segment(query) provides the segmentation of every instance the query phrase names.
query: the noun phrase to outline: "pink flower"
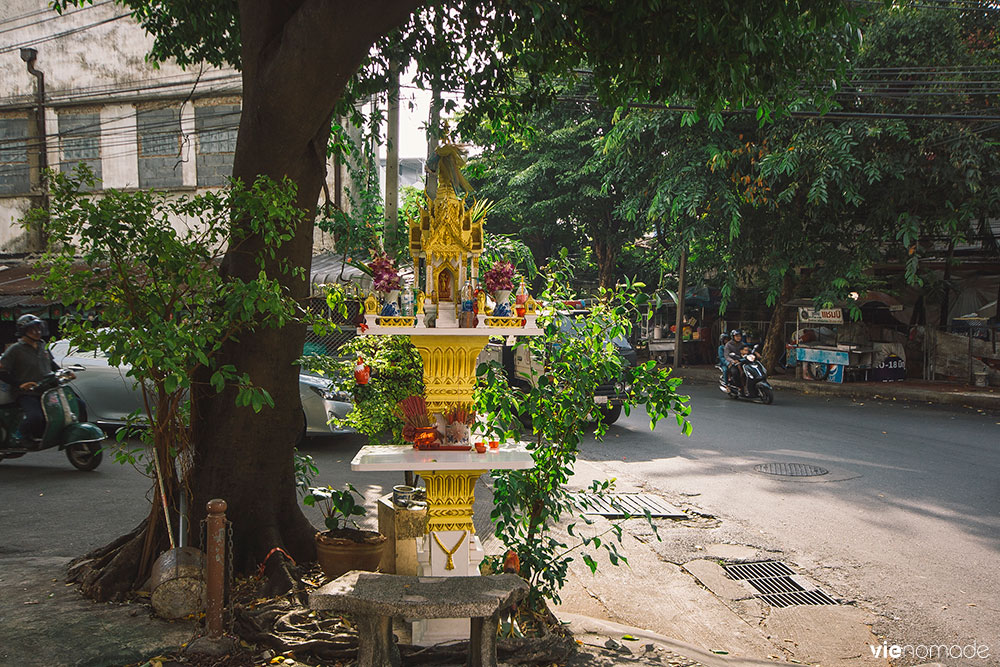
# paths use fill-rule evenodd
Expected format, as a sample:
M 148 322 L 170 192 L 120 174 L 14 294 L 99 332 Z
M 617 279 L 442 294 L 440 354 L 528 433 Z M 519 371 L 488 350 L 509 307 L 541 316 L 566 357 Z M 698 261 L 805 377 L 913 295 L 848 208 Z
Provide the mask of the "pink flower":
M 514 267 L 510 262 L 502 261 L 494 263 L 486 272 L 483 277 L 483 281 L 486 288 L 489 292 L 495 292 L 499 290 L 509 290 L 513 289 L 512 279 L 514 274 Z
M 368 266 L 372 273 L 374 289 L 379 292 L 388 292 L 401 289 L 401 281 L 393 260 L 383 253 L 374 256 Z

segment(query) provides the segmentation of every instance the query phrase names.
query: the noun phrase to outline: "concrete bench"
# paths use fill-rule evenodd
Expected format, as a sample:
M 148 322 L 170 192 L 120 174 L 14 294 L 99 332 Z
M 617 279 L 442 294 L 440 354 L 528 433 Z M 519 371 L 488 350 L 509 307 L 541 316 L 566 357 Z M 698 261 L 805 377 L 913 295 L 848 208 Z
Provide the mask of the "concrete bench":
M 422 577 L 351 571 L 310 594 L 309 603 L 312 609 L 348 613 L 356 618 L 359 636 L 358 663 L 361 667 L 382 667 L 400 665 L 399 651 L 393 640 L 392 616 L 401 616 L 417 619 L 470 618 L 471 622 L 468 665 L 472 667 L 493 667 L 497 666 L 496 645 L 497 625 L 501 611 L 512 606 L 528 593 L 528 584 L 515 574 L 482 576 Z

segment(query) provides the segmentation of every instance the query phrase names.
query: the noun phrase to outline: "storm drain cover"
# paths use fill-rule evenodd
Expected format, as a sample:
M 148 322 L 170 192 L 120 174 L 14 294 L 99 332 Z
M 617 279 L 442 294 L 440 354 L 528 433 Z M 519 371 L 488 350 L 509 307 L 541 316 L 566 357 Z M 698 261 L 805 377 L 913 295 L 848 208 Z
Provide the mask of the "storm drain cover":
M 781 608 L 798 605 L 836 605 L 839 603 L 823 591 L 819 589 L 811 589 L 813 590 L 800 591 L 788 593 L 764 594 L 755 596 L 773 607 Z
M 816 588 L 803 578 L 798 576 L 787 564 L 779 561 L 762 561 L 760 562 L 723 564 L 723 568 L 730 578 L 745 581 L 759 593 L 755 597 L 762 600 L 771 606 L 780 608 L 796 605 L 837 605 L 837 601 L 820 589 Z
M 599 515 L 607 517 L 644 516 L 647 509 L 652 517 L 665 518 L 687 518 L 686 514 L 657 497 L 650 494 L 640 493 L 627 493 L 598 495 L 585 493 L 572 494 L 575 504 L 586 514 Z
M 722 566 L 731 579 L 744 580 L 786 576 L 794 575 L 795 573 L 791 568 L 784 563 L 779 561 L 763 561 L 757 562 L 726 564 Z
M 828 470 L 817 466 L 798 463 L 766 463 L 754 465 L 754 470 L 761 473 L 773 475 L 796 477 L 802 477 L 819 476 L 828 474 Z

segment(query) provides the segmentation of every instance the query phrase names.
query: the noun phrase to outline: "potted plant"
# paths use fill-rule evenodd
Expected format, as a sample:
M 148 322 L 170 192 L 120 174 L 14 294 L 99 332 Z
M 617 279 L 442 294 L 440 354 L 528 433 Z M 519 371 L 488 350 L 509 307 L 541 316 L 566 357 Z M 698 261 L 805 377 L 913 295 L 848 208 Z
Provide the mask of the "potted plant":
M 325 574 L 332 579 L 352 570 L 375 571 L 379 565 L 387 538 L 376 531 L 362 530 L 353 517 L 366 515 L 367 509 L 355 501 L 354 493 L 360 495 L 355 487 L 348 483 L 345 490 L 335 490 L 331 486 L 309 487 L 309 493 L 302 499 L 305 505 L 320 507 L 324 515 L 326 530 L 315 534 L 318 561 Z
M 394 261 L 384 253 L 375 255 L 368 266 L 372 274 L 374 290 L 383 296 L 384 304 L 381 315 L 386 316 L 395 316 L 399 314 L 397 301 L 401 287 L 401 280 Z
M 497 261 L 484 273 L 483 280 L 486 290 L 492 294 L 496 304 L 493 315 L 497 317 L 510 317 L 510 309 L 509 302 L 510 292 L 513 288 L 514 267 L 510 262 Z

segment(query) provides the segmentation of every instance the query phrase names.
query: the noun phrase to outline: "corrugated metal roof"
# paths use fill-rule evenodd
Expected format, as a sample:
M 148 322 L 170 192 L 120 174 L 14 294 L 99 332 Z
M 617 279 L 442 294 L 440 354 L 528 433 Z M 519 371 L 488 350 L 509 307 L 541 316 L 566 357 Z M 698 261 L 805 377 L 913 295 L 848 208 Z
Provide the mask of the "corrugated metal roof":
M 0 262 L 0 296 L 21 295 L 38 295 L 42 299 L 43 286 L 41 282 L 31 278 L 31 275 L 36 273 L 40 270 L 32 263 L 19 261 Z

